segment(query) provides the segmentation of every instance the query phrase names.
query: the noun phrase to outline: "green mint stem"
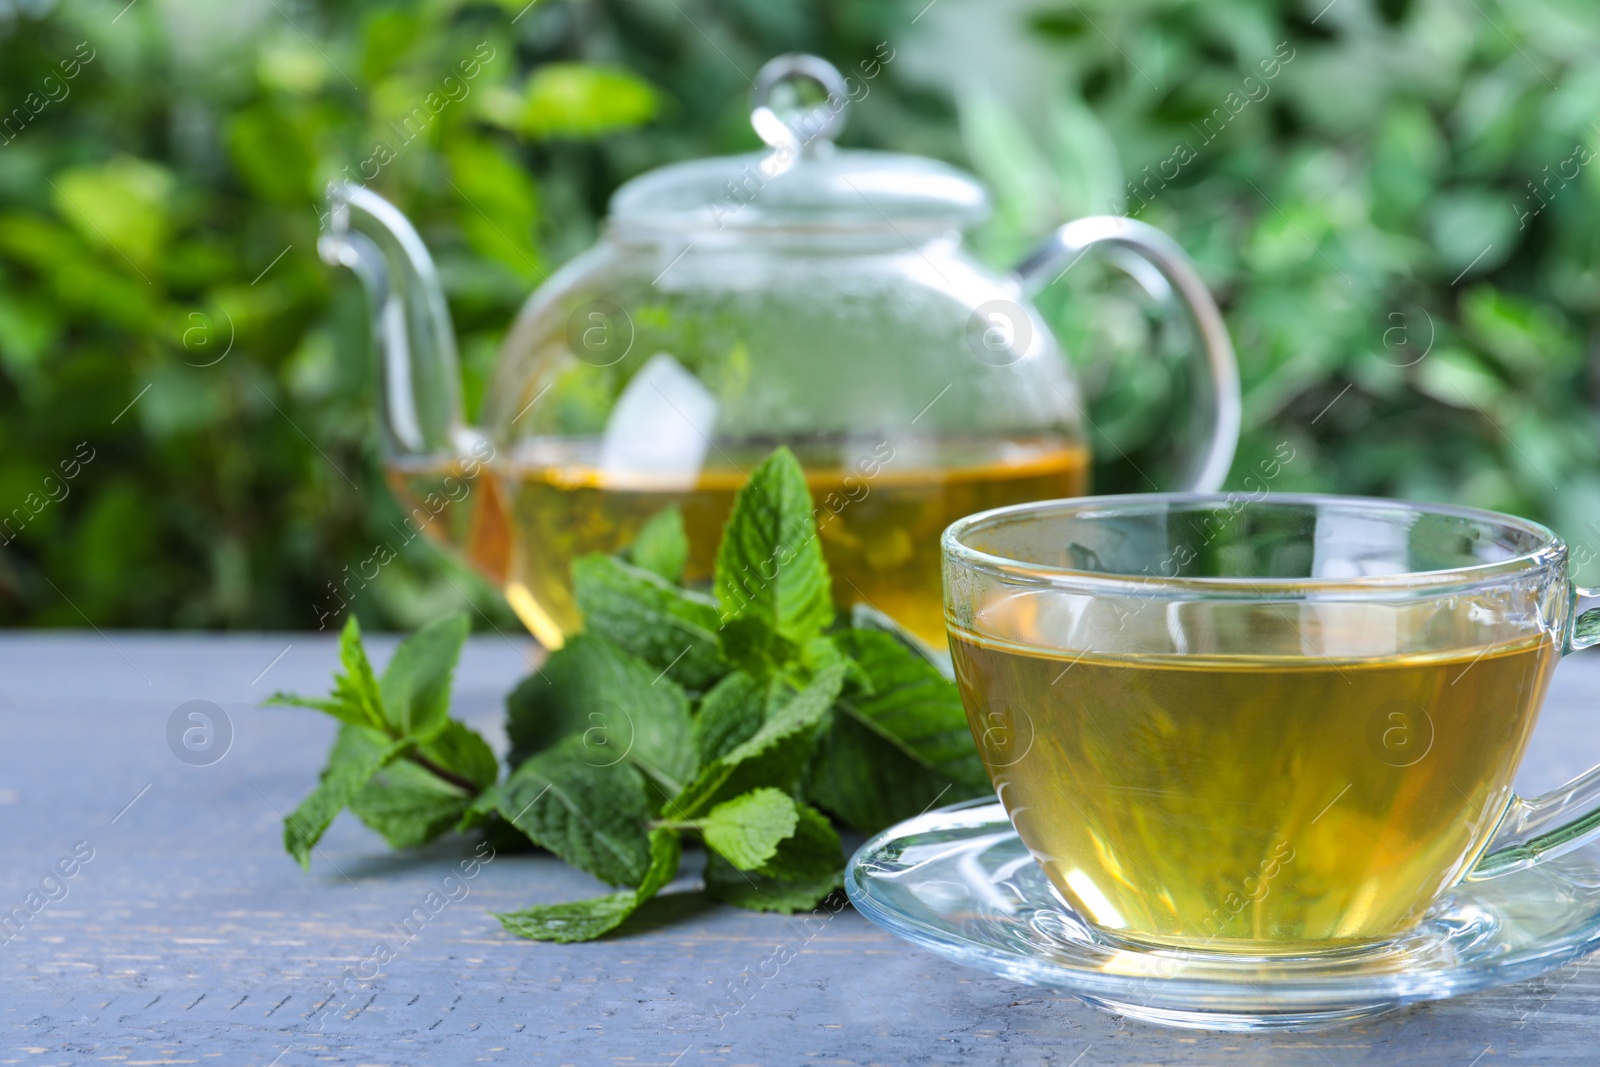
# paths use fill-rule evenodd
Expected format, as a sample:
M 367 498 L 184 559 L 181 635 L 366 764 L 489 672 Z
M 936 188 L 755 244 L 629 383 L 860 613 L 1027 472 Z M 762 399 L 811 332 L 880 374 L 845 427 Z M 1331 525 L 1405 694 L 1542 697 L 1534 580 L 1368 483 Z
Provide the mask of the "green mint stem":
M 469 796 L 476 796 L 480 791 L 474 783 L 464 777 L 444 769 L 425 757 L 413 751 L 406 758 L 443 781 L 461 790 Z

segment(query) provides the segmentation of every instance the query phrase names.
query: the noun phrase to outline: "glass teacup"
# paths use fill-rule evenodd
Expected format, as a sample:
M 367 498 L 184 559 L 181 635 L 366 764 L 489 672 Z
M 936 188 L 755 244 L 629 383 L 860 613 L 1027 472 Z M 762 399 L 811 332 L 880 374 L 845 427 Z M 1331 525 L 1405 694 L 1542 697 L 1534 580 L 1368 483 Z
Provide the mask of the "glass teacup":
M 1144 495 L 1033 503 L 985 512 L 953 523 L 943 537 L 946 615 L 955 672 L 978 747 L 1012 823 L 1065 902 L 1112 941 L 1243 955 L 1313 955 L 1385 943 L 1414 925 L 1439 893 L 1464 878 L 1491 877 L 1572 849 L 1600 830 L 1600 770 L 1531 801 L 1516 797 L 1510 786 L 1559 655 L 1600 640 L 1600 611 L 1567 578 L 1567 546 L 1540 524 L 1480 510 L 1369 499 L 1280 495 L 1253 501 L 1234 496 Z

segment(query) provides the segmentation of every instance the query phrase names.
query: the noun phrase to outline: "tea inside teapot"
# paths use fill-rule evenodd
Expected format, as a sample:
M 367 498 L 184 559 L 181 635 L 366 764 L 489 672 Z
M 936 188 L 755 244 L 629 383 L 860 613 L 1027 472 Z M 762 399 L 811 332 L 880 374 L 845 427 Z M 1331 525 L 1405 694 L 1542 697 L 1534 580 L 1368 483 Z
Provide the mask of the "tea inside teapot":
M 1063 437 L 1044 436 L 939 442 L 932 455 L 906 457 L 887 439 L 859 453 L 837 444 L 793 447 L 805 470 L 816 508 L 819 538 L 832 575 L 834 600 L 844 610 L 864 603 L 940 649 L 945 644 L 938 538 L 945 527 L 963 515 L 1018 502 L 1083 495 L 1088 489 L 1089 450 Z M 599 466 L 596 442 L 550 441 L 479 482 L 467 504 L 470 514 L 433 528 L 457 543 L 477 568 L 501 583 L 508 601 L 531 632 L 548 644 L 578 629 L 581 622 L 571 591 L 570 564 L 585 553 L 617 551 L 627 545 L 647 519 L 671 504 L 683 513 L 690 546 L 686 582 L 710 582 L 716 548 L 736 490 L 776 442 L 748 446 L 707 463 L 689 488 L 645 474 L 616 476 Z M 402 461 L 389 462 L 390 482 L 413 512 L 428 495 L 441 496 L 444 477 L 461 474 L 455 465 L 418 470 Z

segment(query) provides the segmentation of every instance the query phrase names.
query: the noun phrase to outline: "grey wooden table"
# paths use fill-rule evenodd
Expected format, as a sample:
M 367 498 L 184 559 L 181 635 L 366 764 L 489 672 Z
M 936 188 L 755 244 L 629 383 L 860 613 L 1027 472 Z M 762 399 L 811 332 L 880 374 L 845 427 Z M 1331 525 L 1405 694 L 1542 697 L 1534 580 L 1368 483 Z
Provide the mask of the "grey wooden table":
M 0 636 L 0 921 L 0 1029 L 0 1064 L 82 1063 L 631 1065 L 1039 1063 L 1083 1067 L 1108 1064 L 1437 1064 L 1443 1067 L 1600 1062 L 1600 967 L 1585 965 L 1556 976 L 1451 1002 L 1425 1005 L 1356 1027 L 1307 1034 L 1211 1035 L 1170 1031 L 1116 1018 L 1062 996 L 969 971 L 899 942 L 848 910 L 809 925 L 704 903 L 694 892 L 679 893 L 626 935 L 590 945 L 544 945 L 509 938 L 486 912 L 596 893 L 598 885 L 546 856 L 502 854 L 463 878 L 473 848 L 460 838 L 399 856 L 347 815 L 334 826 L 306 875 L 280 849 L 280 817 L 312 788 L 333 729 L 315 713 L 256 706 L 273 688 L 321 692 L 336 658 L 331 636 L 170 636 L 93 633 Z M 1600 698 L 1600 659 L 1577 659 L 1562 668 L 1520 785 L 1543 789 L 1600 757 L 1593 704 Z M 457 678 L 457 712 L 498 740 L 502 696 L 529 665 L 530 645 L 494 637 L 472 640 Z M 232 725 L 231 745 L 179 759 L 167 738 L 173 711 L 191 699 L 215 702 Z M 797 953 L 784 967 L 767 963 L 784 943 Z M 381 968 L 367 962 L 381 943 L 394 957 Z M 754 992 L 744 1001 L 729 992 L 739 982 Z

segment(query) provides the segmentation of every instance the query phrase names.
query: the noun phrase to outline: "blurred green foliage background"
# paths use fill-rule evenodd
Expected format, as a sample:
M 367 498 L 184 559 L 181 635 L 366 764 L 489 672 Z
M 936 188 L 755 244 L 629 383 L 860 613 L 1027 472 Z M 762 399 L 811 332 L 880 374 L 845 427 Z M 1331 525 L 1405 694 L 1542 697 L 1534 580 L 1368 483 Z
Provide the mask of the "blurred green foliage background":
M 747 120 L 748 77 L 774 53 L 809 50 L 851 68 L 888 42 L 895 57 L 852 113 L 842 143 L 935 155 L 977 171 L 995 191 L 997 213 L 974 241 L 1002 265 L 1053 225 L 1078 215 L 1126 210 L 1173 233 L 1193 253 L 1225 309 L 1242 362 L 1247 420 L 1235 481 L 1284 440 L 1297 450 L 1275 486 L 1453 500 L 1529 514 L 1600 552 L 1600 457 L 1593 400 L 1600 285 L 1600 27 L 1590 0 L 558 0 L 363 2 L 165 0 L 0 0 L 0 521 L 0 624 L 289 628 L 313 626 L 319 591 L 384 537 L 398 510 L 383 485 L 372 433 L 367 313 L 355 282 L 316 259 L 321 191 L 329 178 L 362 175 L 410 215 L 439 260 L 461 338 L 470 413 L 509 318 L 540 278 L 594 240 L 608 194 L 623 180 L 662 162 L 758 147 Z M 1177 397 L 1159 322 L 1127 283 L 1088 269 L 1067 278 L 1044 298 L 1094 397 L 1098 489 L 1141 488 L 1134 465 L 1159 465 Z M 418 541 L 355 604 L 368 625 L 408 626 L 467 600 L 487 625 L 516 626 L 494 592 Z M 432 93 L 437 104 L 408 140 L 396 134 Z

